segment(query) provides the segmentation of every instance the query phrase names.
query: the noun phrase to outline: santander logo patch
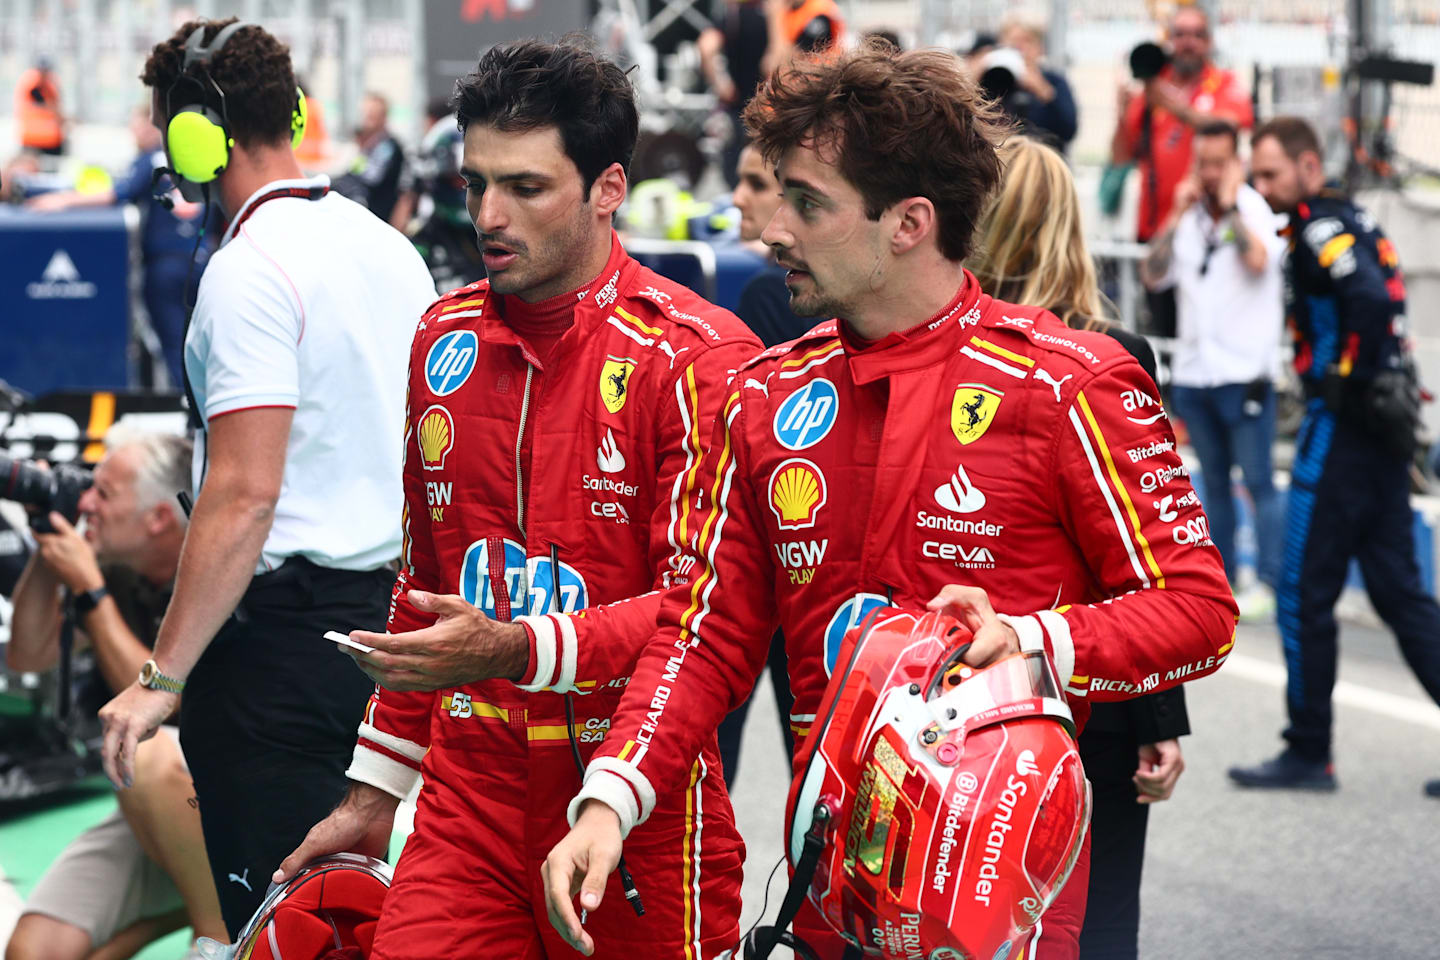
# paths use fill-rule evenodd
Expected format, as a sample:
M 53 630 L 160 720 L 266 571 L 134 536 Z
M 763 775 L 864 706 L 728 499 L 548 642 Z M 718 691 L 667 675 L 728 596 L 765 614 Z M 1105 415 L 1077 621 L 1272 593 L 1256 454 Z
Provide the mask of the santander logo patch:
M 955 513 L 966 514 L 978 511 L 985 506 L 986 500 L 985 494 L 972 484 L 963 466 L 957 465 L 956 471 L 946 484 L 937 488 L 934 495 L 937 503 L 943 508 Z

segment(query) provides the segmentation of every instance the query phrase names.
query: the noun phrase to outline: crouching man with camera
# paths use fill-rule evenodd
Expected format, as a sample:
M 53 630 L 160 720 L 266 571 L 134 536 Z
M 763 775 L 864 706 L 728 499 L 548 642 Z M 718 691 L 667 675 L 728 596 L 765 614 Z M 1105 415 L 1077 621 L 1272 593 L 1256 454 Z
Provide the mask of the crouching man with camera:
M 95 707 L 130 684 L 148 662 L 179 560 L 187 520 L 174 494 L 190 489 L 191 443 L 180 436 L 115 429 L 107 439 L 108 451 L 77 504 L 86 524 L 82 534 L 60 510 L 47 513 L 52 533 L 37 532 L 38 549 L 27 565 L 14 594 L 14 615 L 6 659 L 14 671 L 45 671 L 56 666 L 61 656 L 61 630 L 66 615 L 72 616 L 77 636 L 92 645 L 105 689 L 92 702 Z M 120 792 L 118 811 L 74 840 L 44 874 L 31 895 L 6 950 L 6 960 L 85 958 L 108 947 L 118 955 L 129 955 L 149 941 L 188 924 L 200 935 L 227 939 L 210 873 L 192 783 L 173 725 L 138 749 L 135 763 L 145 771 L 134 790 Z

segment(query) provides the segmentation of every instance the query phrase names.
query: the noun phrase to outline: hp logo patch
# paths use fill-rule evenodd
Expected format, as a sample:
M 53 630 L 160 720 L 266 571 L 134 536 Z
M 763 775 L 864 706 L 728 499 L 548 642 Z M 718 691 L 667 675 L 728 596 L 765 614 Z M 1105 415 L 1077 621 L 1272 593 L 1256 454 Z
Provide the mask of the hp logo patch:
M 861 593 L 844 602 L 836 611 L 827 625 L 824 634 L 824 644 L 825 664 L 827 676 L 831 675 L 835 666 L 844 637 L 849 630 L 860 625 L 872 611 L 887 604 L 886 598 L 882 595 L 867 593 Z
M 815 445 L 828 434 L 836 422 L 838 411 L 838 393 L 833 383 L 827 379 L 817 378 L 786 398 L 776 412 L 773 427 L 775 437 L 780 444 L 789 450 L 799 450 Z
M 447 396 L 460 388 L 468 378 L 475 366 L 478 349 L 478 342 L 475 332 L 468 330 L 460 330 L 446 333 L 434 342 L 427 354 L 425 365 L 425 376 L 430 391 L 437 397 Z
M 509 599 L 512 617 L 527 614 L 543 614 L 552 612 L 553 579 L 549 558 L 540 556 L 526 558 L 521 544 L 507 538 L 503 542 L 505 569 L 502 579 Z M 471 544 L 463 555 L 460 579 L 460 594 L 469 603 L 493 618 L 496 614 L 496 599 L 489 567 L 488 543 L 482 539 Z M 573 612 L 588 607 L 588 589 L 581 574 L 571 565 L 563 561 L 559 562 L 560 584 L 558 611 Z

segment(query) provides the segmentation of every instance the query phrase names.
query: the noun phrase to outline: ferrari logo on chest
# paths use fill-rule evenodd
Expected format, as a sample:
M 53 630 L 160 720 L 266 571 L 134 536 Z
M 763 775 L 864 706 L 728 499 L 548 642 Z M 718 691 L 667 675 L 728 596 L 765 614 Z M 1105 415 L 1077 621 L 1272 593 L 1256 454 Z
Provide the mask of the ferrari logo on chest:
M 610 414 L 618 413 L 623 407 L 627 398 L 628 384 L 636 366 L 634 359 L 608 356 L 602 368 L 599 384 L 599 388 L 603 403 Z
M 951 417 L 952 431 L 960 444 L 967 445 L 981 438 L 989 428 L 1003 399 L 1003 392 L 983 384 L 965 383 L 957 386 L 952 402 Z

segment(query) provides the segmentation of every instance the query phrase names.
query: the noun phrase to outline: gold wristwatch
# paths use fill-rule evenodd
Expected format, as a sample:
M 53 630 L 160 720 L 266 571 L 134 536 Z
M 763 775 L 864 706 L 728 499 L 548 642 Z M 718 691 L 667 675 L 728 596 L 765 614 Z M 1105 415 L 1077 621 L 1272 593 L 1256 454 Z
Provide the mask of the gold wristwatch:
M 185 686 L 185 681 L 165 675 L 159 668 L 154 659 L 149 659 L 142 665 L 138 679 L 140 685 L 147 688 L 175 694 L 181 693 Z

